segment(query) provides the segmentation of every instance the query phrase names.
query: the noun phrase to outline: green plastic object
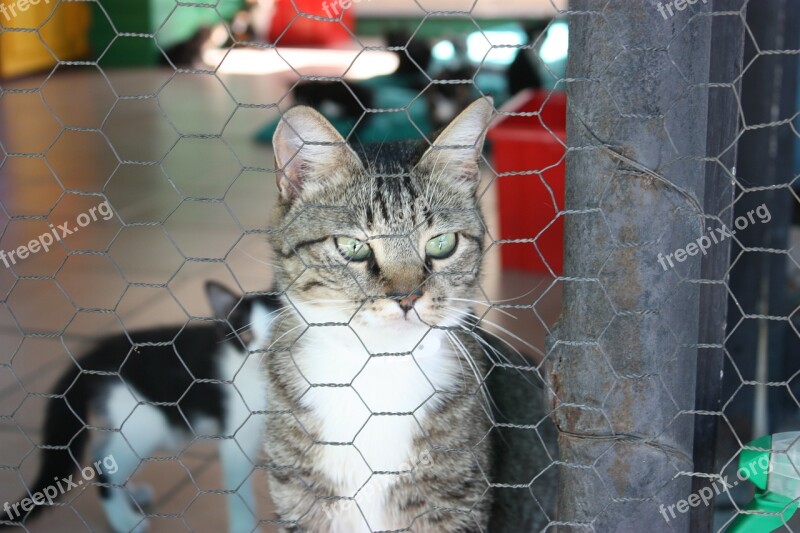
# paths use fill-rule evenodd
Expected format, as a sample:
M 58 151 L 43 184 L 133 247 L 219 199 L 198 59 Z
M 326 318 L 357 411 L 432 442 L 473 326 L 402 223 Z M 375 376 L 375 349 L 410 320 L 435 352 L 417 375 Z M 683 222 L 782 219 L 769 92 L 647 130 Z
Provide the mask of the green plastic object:
M 754 498 L 737 517 L 728 529 L 728 533 L 769 533 L 783 527 L 797 511 L 800 498 L 800 476 L 797 471 L 800 467 L 800 431 L 764 436 L 747 444 L 754 449 L 746 449 L 741 452 L 739 462 L 740 472 L 746 472 L 749 480 L 756 486 Z
M 164 59 L 160 49 L 166 49 L 190 39 L 201 27 L 210 27 L 233 17 L 245 4 L 244 0 L 220 0 L 215 4 L 209 1 L 207 7 L 177 5 L 175 0 L 106 0 L 99 4 L 93 2 L 92 22 L 90 30 L 90 40 L 95 56 L 105 51 L 100 64 L 104 67 L 126 67 L 155 65 Z M 121 36 L 117 33 L 134 34 Z M 155 37 L 147 36 L 154 33 Z

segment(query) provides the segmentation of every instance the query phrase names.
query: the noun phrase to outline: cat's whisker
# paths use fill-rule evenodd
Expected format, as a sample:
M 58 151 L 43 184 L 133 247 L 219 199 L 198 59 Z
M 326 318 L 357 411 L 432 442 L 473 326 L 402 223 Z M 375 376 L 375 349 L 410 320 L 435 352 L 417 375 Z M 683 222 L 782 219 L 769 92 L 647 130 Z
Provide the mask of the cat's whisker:
M 479 346 L 485 355 L 491 360 L 491 356 L 487 350 L 487 348 L 505 360 L 504 356 L 487 342 L 475 333 L 470 333 L 470 335 L 481 343 Z M 529 379 L 529 377 L 525 371 L 517 365 L 510 364 L 510 368 L 514 369 L 517 373 L 530 387 L 539 388 L 539 384 L 535 383 Z M 514 416 L 509 416 L 494 400 L 489 394 L 489 396 L 494 408 L 494 413 L 495 417 L 501 417 L 506 420 L 513 420 Z
M 459 363 L 461 370 L 462 375 L 462 379 L 465 383 L 466 381 L 466 375 L 463 363 L 461 360 L 461 357 L 456 357 L 456 358 Z M 451 332 L 447 331 L 446 333 L 445 331 L 446 336 L 452 347 L 458 351 L 458 349 L 453 341 L 452 337 L 450 336 Z
M 275 322 L 280 317 L 286 314 L 289 310 L 288 306 L 283 306 L 267 313 L 266 318 L 271 318 L 271 322 Z M 253 321 L 242 326 L 236 329 L 225 335 L 223 340 L 219 342 L 223 342 L 228 339 L 245 330 L 250 328 L 256 321 Z
M 481 340 L 480 335 L 478 335 L 472 330 L 477 329 L 497 339 L 508 347 L 522 359 L 527 365 L 531 361 L 526 357 L 513 345 L 495 333 L 479 325 L 479 321 L 485 321 L 485 319 L 481 320 L 476 315 L 469 313 L 465 313 L 468 316 L 477 322 L 465 322 L 463 319 L 457 319 L 460 325 L 461 329 L 470 334 L 475 336 Z M 494 352 L 505 360 L 509 364 L 513 365 L 514 363 L 499 352 L 493 348 Z M 535 348 L 531 346 L 532 349 L 542 354 Z M 508 333 L 514 336 L 509 331 Z
M 467 362 L 476 380 L 476 384 L 480 389 L 481 395 L 486 402 L 487 407 L 490 409 L 494 402 L 490 398 L 485 385 L 485 377 L 481 377 L 479 369 L 477 364 L 472 357 L 468 350 L 457 336 L 453 333 L 448 333 L 448 335 L 458 348 L 461 354 Z
M 272 341 L 269 346 L 266 350 L 271 350 L 274 345 L 284 337 L 293 331 L 300 328 L 304 328 L 306 324 L 300 324 L 291 328 L 284 332 L 279 336 Z
M 483 395 L 489 409 L 490 410 L 496 413 L 502 413 L 502 409 L 500 407 L 496 402 L 492 396 L 489 390 L 488 386 L 485 382 L 481 384 L 481 388 L 484 393 Z M 483 352 L 488 358 L 488 354 L 483 346 L 479 346 Z
M 259 263 L 280 270 L 284 272 L 285 268 L 278 264 L 258 258 L 247 252 L 239 248 L 235 248 L 235 250 L 242 254 Z
M 447 317 L 450 318 L 455 318 L 459 323 L 462 330 L 479 343 L 479 347 L 487 357 L 489 361 L 494 362 L 493 354 L 501 362 L 515 369 L 520 376 L 531 386 L 536 386 L 523 371 L 522 367 L 530 367 L 532 362 L 523 355 L 513 346 L 498 337 L 494 334 L 487 331 L 483 328 L 477 327 L 487 334 L 496 338 L 511 348 L 522 360 L 522 364 L 517 364 L 513 362 L 504 354 L 471 329 L 477 326 L 474 324 L 470 324 L 470 328 L 463 324 L 463 320 L 460 320 L 455 317 Z M 487 347 L 491 352 L 487 352 Z
M 494 304 L 481 301 L 477 300 L 466 299 L 460 298 L 447 298 L 447 297 L 443 300 L 466 302 L 481 305 L 488 307 L 498 312 L 516 320 L 518 318 L 511 313 L 501 308 L 495 307 Z
M 463 326 L 467 332 L 474 333 L 473 329 L 478 329 L 487 335 L 498 340 L 511 350 L 523 361 L 530 364 L 530 359 L 520 352 L 518 348 L 512 344 L 506 339 L 503 338 L 496 333 L 491 331 L 486 328 L 472 324 L 468 326 Z M 544 355 L 539 350 L 532 348 L 540 354 L 538 355 Z M 513 364 L 511 360 L 507 360 L 508 364 Z
M 467 322 L 460 319 L 456 319 L 458 324 L 459 331 L 462 331 L 472 337 L 481 341 L 486 342 L 473 330 L 478 329 L 488 334 L 491 334 L 478 326 L 472 322 Z M 489 345 L 491 348 L 493 353 L 496 354 L 501 361 L 510 365 L 513 365 L 512 361 L 502 353 Z M 528 360 L 512 346 L 510 346 L 524 361 Z M 496 362 L 490 356 L 489 361 Z
M 277 318 L 281 316 L 288 311 L 286 307 L 283 307 L 267 313 L 267 318 L 272 317 L 272 315 L 276 315 L 275 316 L 272 321 L 274 322 Z M 251 327 L 255 322 L 253 321 L 225 335 L 225 340 Z M 219 342 L 225 342 L 224 341 Z
M 311 305 L 321 303 L 337 302 L 356 303 L 360 303 L 356 300 L 350 299 L 327 299 L 309 300 L 305 300 L 297 299 L 295 303 L 307 304 Z
M 501 360 L 505 361 L 507 365 L 515 369 L 519 375 L 523 377 L 528 384 L 532 386 L 537 386 L 536 384 L 529 380 L 527 375 L 523 372 L 523 368 L 534 368 L 531 361 L 526 360 L 524 365 L 515 364 L 501 352 L 494 347 L 479 335 L 473 332 L 468 332 L 472 338 L 478 341 L 481 346 L 481 348 L 490 360 L 492 359 L 491 355 L 485 350 L 488 349 Z
M 466 375 L 463 371 L 463 364 L 461 360 L 463 356 L 463 358 L 467 363 L 470 368 L 470 370 L 475 376 L 475 370 L 472 366 L 471 362 L 468 358 L 465 348 L 461 342 L 457 338 L 454 333 L 450 332 L 446 332 L 447 337 L 451 343 L 451 344 L 456 350 L 459 356 L 458 359 L 462 366 L 462 374 L 464 385 L 467 386 L 467 380 Z M 479 380 L 476 375 L 477 382 L 480 383 L 480 378 Z
M 326 305 L 317 307 L 321 309 L 326 312 L 339 312 L 352 310 L 349 305 Z M 319 300 L 313 301 L 302 302 L 303 305 L 308 305 L 312 307 L 321 303 L 337 302 L 356 303 L 351 300 Z M 292 312 L 304 322 L 310 322 L 303 314 L 302 310 L 295 305 L 289 305 L 288 308 Z M 323 322 L 331 321 L 329 320 L 324 320 Z
M 519 343 L 535 352 L 539 355 L 544 356 L 545 354 L 539 349 L 512 332 L 496 323 L 483 317 L 480 317 L 474 314 L 470 313 L 471 317 L 479 321 L 490 325 Z M 483 331 L 493 335 L 500 340 L 507 343 L 508 342 L 495 333 L 493 333 L 486 329 L 476 325 L 478 327 Z
M 499 304 L 511 302 L 524 298 L 530 295 L 536 291 L 544 282 L 549 280 L 541 280 L 537 285 L 526 292 L 518 296 L 511 298 L 505 299 L 491 300 L 491 304 Z

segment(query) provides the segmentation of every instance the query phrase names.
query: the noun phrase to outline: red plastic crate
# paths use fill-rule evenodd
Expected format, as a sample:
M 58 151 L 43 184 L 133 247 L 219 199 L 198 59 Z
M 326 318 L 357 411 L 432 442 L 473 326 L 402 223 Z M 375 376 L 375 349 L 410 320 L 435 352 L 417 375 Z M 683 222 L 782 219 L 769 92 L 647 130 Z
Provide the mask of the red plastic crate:
M 338 46 L 345 46 L 354 41 L 347 28 L 355 28 L 355 18 L 353 2 L 348 3 L 349 9 L 342 9 L 338 1 L 308 0 L 276 0 L 268 37 L 268 41 L 274 43 L 280 38 L 280 46 L 334 48 Z M 298 12 L 307 15 L 336 18 L 342 17 L 341 21 L 324 21 L 301 16 Z M 336 7 L 330 7 L 334 2 Z
M 523 116 L 502 116 L 491 125 L 487 137 L 490 141 L 494 168 L 501 174 L 497 181 L 501 239 L 528 239 L 528 242 L 501 244 L 501 259 L 503 268 L 550 274 L 551 270 L 559 276 L 563 271 L 563 218 L 556 215 L 564 209 L 566 114 L 566 93 L 527 90 L 510 101 L 500 111 L 520 113 L 536 113 Z M 502 175 L 502 173 L 525 172 L 519 175 Z

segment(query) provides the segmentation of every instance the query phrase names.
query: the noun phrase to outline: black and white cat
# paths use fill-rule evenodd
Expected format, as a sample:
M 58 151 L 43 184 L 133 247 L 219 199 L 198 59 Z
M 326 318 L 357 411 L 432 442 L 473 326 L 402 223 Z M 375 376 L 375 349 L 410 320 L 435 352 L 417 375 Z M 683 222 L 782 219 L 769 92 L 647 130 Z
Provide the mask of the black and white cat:
M 57 382 L 46 415 L 43 440 L 42 466 L 35 482 L 29 485 L 27 512 L 17 503 L 0 520 L 11 518 L 26 523 L 46 505 L 30 505 L 30 496 L 44 491 L 64 479 L 71 479 L 80 468 L 96 465 L 98 473 L 102 503 L 112 529 L 117 532 L 144 532 L 147 528 L 147 521 L 127 482 L 141 462 L 157 451 L 181 451 L 196 437 L 222 437 L 219 441 L 225 489 L 229 491 L 229 531 L 239 533 L 254 531 L 257 523 L 252 483 L 248 481 L 263 442 L 263 412 L 266 408 L 266 378 L 259 365 L 281 303 L 276 296 L 262 294 L 241 298 L 219 284 L 208 282 L 205 290 L 215 315 L 215 324 L 155 329 L 111 337 L 78 361 L 80 368 L 72 367 Z M 89 418 L 103 433 L 89 460 L 84 452 L 89 440 Z

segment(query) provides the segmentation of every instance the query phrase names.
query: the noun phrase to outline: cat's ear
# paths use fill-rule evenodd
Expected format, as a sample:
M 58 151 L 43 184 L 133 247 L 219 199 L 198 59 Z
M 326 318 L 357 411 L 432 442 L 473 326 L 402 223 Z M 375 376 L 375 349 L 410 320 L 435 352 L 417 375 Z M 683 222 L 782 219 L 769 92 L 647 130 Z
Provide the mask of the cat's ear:
M 213 313 L 214 317 L 219 319 L 228 320 L 232 310 L 236 307 L 240 300 L 240 296 L 221 284 L 213 281 L 208 281 L 205 286 L 205 291 Z
M 456 117 L 438 136 L 420 160 L 418 167 L 430 175 L 439 178 L 446 177 L 457 182 L 462 182 L 473 188 L 477 187 L 480 178 L 479 171 L 479 162 L 483 147 L 487 130 L 493 117 L 494 109 L 493 99 L 489 97 L 484 97 L 475 101 Z
M 354 165 L 361 166 L 358 157 L 330 122 L 314 109 L 304 106 L 298 106 L 292 108 L 283 114 L 273 137 L 273 144 L 276 162 L 276 180 L 283 201 L 292 201 L 303 192 L 312 193 L 314 189 L 324 186 L 326 181 L 341 175 L 348 170 L 352 170 Z

